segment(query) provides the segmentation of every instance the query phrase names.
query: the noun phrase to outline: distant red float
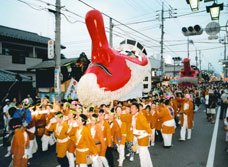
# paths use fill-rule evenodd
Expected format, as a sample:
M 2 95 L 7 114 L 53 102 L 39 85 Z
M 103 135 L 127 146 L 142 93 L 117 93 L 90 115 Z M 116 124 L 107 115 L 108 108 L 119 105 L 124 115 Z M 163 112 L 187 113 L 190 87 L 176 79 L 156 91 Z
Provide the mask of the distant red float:
M 198 80 L 199 82 L 198 78 L 199 74 L 200 71 L 196 68 L 195 69 L 190 66 L 190 60 L 187 58 L 185 58 L 183 62 L 184 64 L 184 68 L 185 69 L 181 70 L 179 78 L 178 83 L 180 86 L 189 87 L 195 86 L 198 85 Z

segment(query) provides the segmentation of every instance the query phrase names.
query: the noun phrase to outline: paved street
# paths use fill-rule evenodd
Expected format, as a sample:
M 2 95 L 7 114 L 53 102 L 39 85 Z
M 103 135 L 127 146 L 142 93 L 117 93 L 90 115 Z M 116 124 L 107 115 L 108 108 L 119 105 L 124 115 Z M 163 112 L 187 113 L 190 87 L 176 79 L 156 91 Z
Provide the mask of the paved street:
M 156 143 L 155 147 L 150 147 L 150 151 L 152 160 L 155 167 L 202 167 L 206 166 L 213 132 L 214 126 L 213 124 L 207 122 L 205 113 L 202 111 L 195 113 L 195 117 L 194 128 L 192 134 L 192 139 L 184 142 L 178 142 L 180 128 L 176 128 L 176 133 L 173 138 L 173 144 L 174 146 L 170 149 L 165 149 L 162 147 L 163 143 Z M 228 153 L 225 152 L 224 149 L 228 145 L 225 141 L 225 132 L 223 129 L 223 121 L 219 120 L 219 125 L 215 155 L 214 163 L 214 167 L 227 167 L 228 161 Z M 32 167 L 56 167 L 57 163 L 55 156 L 55 148 L 51 148 L 50 150 L 42 155 L 36 156 L 30 161 Z M 11 158 L 4 158 L 4 154 L 6 153 L 6 148 L 2 147 L 0 149 L 0 157 L 1 167 L 7 167 L 11 160 Z M 127 158 L 124 162 L 124 167 L 140 167 L 138 155 L 135 155 L 135 159 L 134 162 L 130 162 Z M 118 154 L 114 153 L 115 159 L 117 159 L 117 155 Z

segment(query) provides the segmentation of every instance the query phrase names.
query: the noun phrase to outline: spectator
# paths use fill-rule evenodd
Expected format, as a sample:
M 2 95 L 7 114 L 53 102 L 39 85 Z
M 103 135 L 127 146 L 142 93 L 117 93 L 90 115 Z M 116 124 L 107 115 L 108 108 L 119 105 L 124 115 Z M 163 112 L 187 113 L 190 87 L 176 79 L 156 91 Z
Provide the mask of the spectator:
M 221 106 L 220 119 L 223 120 L 223 113 L 227 114 L 226 113 L 227 107 L 226 99 L 227 101 L 228 93 L 226 89 L 225 91 L 221 91 Z
M 30 113 L 29 109 L 27 109 L 23 108 L 23 106 L 22 102 L 18 102 L 17 104 L 17 108 L 18 108 L 14 114 L 13 118 L 20 118 L 22 121 L 24 127 L 25 127 L 30 123 L 32 119 L 31 112 Z
M 12 102 L 10 103 L 10 107 L 16 107 L 16 102 L 17 102 L 16 98 L 13 98 Z
M 6 103 L 4 107 L 3 108 L 4 120 L 4 124 L 6 132 L 10 131 L 9 130 L 8 121 L 8 110 L 10 106 L 10 100 L 8 99 L 6 99 L 5 102 Z
M 214 92 L 211 88 L 208 93 L 209 93 L 209 105 L 207 113 L 209 114 L 208 117 L 209 115 L 208 121 L 211 121 L 212 125 L 213 124 L 215 123 L 215 119 L 216 109 L 217 104 L 216 101 L 217 103 L 217 98 L 215 94 L 214 96 Z
M 31 105 L 33 104 L 33 100 L 30 95 L 29 93 L 27 96 L 28 100 L 28 104 Z

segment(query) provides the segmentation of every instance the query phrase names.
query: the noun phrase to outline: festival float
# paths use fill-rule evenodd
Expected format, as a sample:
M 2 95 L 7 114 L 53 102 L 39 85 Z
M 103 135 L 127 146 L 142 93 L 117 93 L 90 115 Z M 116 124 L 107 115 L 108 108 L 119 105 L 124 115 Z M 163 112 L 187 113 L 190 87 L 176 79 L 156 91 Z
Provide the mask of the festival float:
M 185 58 L 183 62 L 184 64 L 184 69 L 180 71 L 180 75 L 178 80 L 178 84 L 181 86 L 188 87 L 197 86 L 199 81 L 199 75 L 200 71 L 195 67 L 195 68 L 190 66 L 190 59 L 186 58 Z
M 107 104 L 114 100 L 118 100 L 122 97 L 127 94 L 135 88 L 145 77 L 150 71 L 150 64 L 148 59 L 143 49 L 138 49 L 139 47 L 130 46 L 128 47 L 122 45 L 118 50 L 112 49 L 109 44 L 106 37 L 103 19 L 102 14 L 97 10 L 90 10 L 86 15 L 85 22 L 92 41 L 92 54 L 91 56 L 92 60 L 89 66 L 84 74 L 79 81 L 77 91 L 78 98 L 81 104 L 86 106 L 90 105 L 94 105 Z

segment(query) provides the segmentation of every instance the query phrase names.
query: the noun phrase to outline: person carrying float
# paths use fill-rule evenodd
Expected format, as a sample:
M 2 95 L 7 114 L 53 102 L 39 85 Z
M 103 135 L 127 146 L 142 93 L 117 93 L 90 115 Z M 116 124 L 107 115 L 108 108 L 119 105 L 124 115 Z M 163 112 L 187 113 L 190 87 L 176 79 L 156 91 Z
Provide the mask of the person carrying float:
M 172 147 L 172 136 L 175 132 L 175 125 L 174 114 L 174 110 L 169 103 L 170 103 L 170 99 L 168 98 L 167 98 L 163 100 L 162 104 L 163 106 L 161 110 L 158 114 L 158 118 L 162 120 L 162 128 L 161 130 L 164 143 L 164 148 L 168 148 Z

